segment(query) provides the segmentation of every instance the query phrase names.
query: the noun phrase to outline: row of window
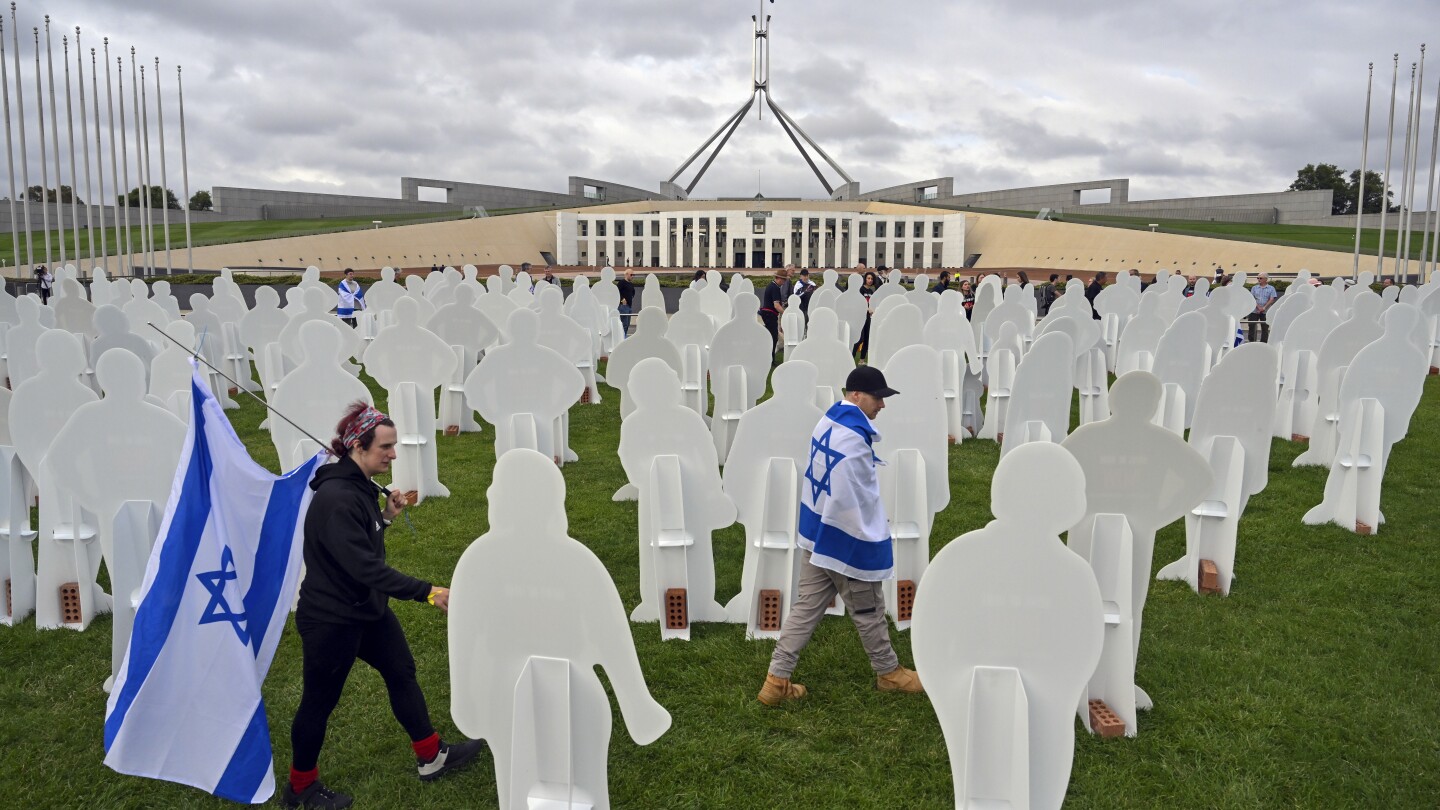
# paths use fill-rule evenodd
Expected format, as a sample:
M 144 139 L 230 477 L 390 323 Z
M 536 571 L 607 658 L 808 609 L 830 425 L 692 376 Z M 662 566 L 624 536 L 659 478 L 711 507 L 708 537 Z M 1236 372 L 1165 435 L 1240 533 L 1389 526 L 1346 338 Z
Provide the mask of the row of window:
M 896 239 L 906 238 L 906 221 L 901 220 L 893 222 L 893 230 L 888 227 L 892 224 L 882 220 L 873 221 L 875 239 L 892 238 L 886 233 L 893 233 Z M 626 221 L 594 220 L 596 237 L 612 236 L 626 237 Z M 705 217 L 697 221 L 687 218 L 680 222 L 684 228 L 691 228 L 697 225 L 700 230 L 709 230 L 711 218 Z M 910 239 L 925 239 L 925 221 L 910 222 Z M 635 236 L 644 236 L 646 220 L 633 220 L 629 232 Z M 934 221 L 930 223 L 931 239 L 943 238 L 943 222 Z M 759 234 L 766 232 L 765 219 L 756 217 L 752 222 L 752 232 Z M 582 218 L 579 222 L 579 237 L 589 237 L 590 220 Z M 868 239 L 871 222 L 862 219 L 859 223 L 859 237 Z M 660 220 L 650 220 L 649 237 L 660 237 Z M 792 231 L 799 232 L 803 229 L 803 218 L 791 218 Z M 715 218 L 716 231 L 724 231 L 727 225 L 727 218 Z M 820 230 L 820 220 L 813 217 L 810 221 L 811 231 Z M 827 219 L 825 223 L 827 230 L 834 231 L 837 220 Z M 841 227 L 848 230 L 849 220 L 840 220 Z M 677 221 L 671 220 L 672 226 Z M 613 229 L 613 234 L 606 232 Z

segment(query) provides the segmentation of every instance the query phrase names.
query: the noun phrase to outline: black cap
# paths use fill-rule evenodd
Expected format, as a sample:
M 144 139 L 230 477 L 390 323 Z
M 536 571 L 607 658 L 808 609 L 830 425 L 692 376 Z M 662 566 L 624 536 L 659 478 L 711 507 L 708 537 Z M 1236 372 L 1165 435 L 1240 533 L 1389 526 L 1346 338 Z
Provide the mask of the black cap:
M 848 392 L 863 392 L 882 399 L 900 393 L 888 387 L 883 373 L 877 368 L 865 365 L 855 367 L 847 377 L 844 388 Z

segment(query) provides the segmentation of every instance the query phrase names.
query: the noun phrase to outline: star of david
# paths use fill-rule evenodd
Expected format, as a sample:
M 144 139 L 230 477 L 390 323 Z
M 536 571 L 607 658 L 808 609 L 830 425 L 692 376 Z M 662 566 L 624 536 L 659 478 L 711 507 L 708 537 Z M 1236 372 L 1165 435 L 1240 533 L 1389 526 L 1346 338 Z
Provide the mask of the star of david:
M 248 644 L 247 615 L 243 612 L 237 613 L 231 610 L 224 593 L 225 583 L 238 578 L 231 549 L 227 546 L 223 550 L 219 570 L 197 574 L 196 577 L 210 594 L 210 599 L 199 622 L 200 625 L 218 622 L 226 622 L 231 624 L 242 644 Z
M 818 440 L 812 437 L 810 457 L 805 477 L 810 484 L 812 492 L 812 501 L 818 498 L 820 493 L 831 494 L 831 474 L 835 466 L 844 458 L 844 454 L 831 448 L 830 443 L 834 428 L 832 426 Z M 816 479 L 816 467 L 817 457 L 823 467 L 820 477 Z

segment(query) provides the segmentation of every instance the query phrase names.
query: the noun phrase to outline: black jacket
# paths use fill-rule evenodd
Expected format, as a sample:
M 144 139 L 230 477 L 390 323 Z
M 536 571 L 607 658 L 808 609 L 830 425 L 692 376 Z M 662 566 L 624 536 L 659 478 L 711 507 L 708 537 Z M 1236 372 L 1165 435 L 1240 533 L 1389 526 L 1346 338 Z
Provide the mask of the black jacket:
M 387 566 L 384 542 L 385 526 L 378 503 L 379 489 L 349 457 L 319 468 L 310 485 L 315 492 L 305 518 L 303 555 L 306 568 L 300 591 L 297 618 L 336 623 L 368 622 L 382 618 L 388 608 L 388 598 L 425 601 L 433 586 Z

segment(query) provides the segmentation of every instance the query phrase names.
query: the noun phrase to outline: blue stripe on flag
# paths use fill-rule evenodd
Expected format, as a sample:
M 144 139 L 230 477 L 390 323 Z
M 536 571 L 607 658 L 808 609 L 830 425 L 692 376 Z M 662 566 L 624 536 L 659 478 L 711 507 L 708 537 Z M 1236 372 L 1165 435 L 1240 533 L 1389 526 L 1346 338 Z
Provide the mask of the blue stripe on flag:
M 187 586 L 192 566 L 211 508 L 209 485 L 212 469 L 202 407 L 205 395 L 192 381 L 192 425 L 193 441 L 189 463 L 180 492 L 175 497 L 174 512 L 162 550 L 155 578 L 147 591 L 134 619 L 124 686 L 105 722 L 104 745 L 108 751 L 165 643 Z
M 263 698 L 258 704 L 237 747 L 223 774 L 212 792 L 216 796 L 236 802 L 253 803 L 263 781 L 272 772 L 273 758 Z
M 299 507 L 308 489 L 312 471 L 318 459 L 313 458 L 273 484 L 257 544 L 251 587 L 244 597 L 247 628 L 255 655 L 259 655 L 265 635 L 270 626 L 285 579 L 299 514 Z
M 856 571 L 875 572 L 887 571 L 893 567 L 893 543 L 889 537 L 877 542 L 860 539 L 843 530 L 823 522 L 820 515 L 801 502 L 799 520 L 799 534 L 813 543 L 812 554 L 833 559 Z

